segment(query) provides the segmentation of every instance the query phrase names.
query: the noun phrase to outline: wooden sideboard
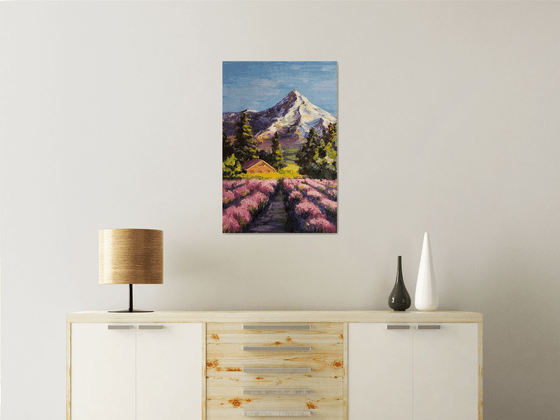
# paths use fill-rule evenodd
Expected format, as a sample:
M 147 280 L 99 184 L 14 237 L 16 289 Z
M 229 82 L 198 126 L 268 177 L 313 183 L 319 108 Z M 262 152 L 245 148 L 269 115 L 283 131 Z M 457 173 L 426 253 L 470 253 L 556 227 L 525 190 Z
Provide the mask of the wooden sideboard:
M 83 312 L 67 314 L 67 420 L 146 420 L 156 418 L 172 420 L 241 420 L 245 418 L 310 417 L 319 420 L 361 420 L 365 418 L 388 419 L 397 418 L 415 420 L 482 420 L 482 314 L 469 312 L 310 311 L 178 312 L 133 313 Z

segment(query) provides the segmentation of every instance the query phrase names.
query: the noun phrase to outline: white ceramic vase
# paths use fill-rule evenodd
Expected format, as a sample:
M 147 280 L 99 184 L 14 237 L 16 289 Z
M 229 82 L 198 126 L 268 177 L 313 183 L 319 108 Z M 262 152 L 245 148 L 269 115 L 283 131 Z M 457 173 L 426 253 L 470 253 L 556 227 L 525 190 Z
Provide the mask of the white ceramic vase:
M 427 232 L 424 235 L 423 244 L 417 280 L 415 298 L 415 306 L 418 311 L 433 311 L 437 309 L 439 305 L 439 301 L 437 292 L 436 281 L 433 266 L 429 236 Z

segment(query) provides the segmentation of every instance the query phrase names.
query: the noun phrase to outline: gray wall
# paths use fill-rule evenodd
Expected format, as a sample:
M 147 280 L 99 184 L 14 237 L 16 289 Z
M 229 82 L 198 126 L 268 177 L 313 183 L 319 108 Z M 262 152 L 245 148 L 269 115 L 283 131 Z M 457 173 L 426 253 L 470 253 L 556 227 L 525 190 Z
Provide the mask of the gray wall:
M 63 3 L 0 4 L 0 87 L 2 211 L 2 419 L 60 420 L 65 413 L 65 313 L 126 307 L 127 286 L 98 286 L 98 228 L 145 227 L 165 230 L 165 285 L 136 287 L 137 307 L 162 310 L 283 309 L 384 310 L 394 281 L 397 255 L 403 255 L 405 281 L 413 295 L 424 230 L 430 231 L 442 310 L 478 311 L 484 313 L 485 419 L 514 420 L 557 418 L 560 369 L 559 286 L 560 216 L 560 117 L 560 3 L 368 3 L 340 2 L 158 3 Z M 338 235 L 222 235 L 220 211 L 221 64 L 223 60 L 337 60 L 339 64 L 340 171 Z

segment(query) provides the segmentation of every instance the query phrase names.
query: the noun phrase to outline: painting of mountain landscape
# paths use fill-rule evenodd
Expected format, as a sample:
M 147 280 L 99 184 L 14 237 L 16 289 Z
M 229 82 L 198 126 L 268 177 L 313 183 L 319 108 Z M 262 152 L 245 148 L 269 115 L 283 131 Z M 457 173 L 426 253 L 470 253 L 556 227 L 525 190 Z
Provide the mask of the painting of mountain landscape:
M 222 166 L 222 232 L 227 233 L 337 233 L 337 198 L 338 194 L 337 173 L 338 138 L 337 133 L 337 62 L 233 62 L 223 62 Z

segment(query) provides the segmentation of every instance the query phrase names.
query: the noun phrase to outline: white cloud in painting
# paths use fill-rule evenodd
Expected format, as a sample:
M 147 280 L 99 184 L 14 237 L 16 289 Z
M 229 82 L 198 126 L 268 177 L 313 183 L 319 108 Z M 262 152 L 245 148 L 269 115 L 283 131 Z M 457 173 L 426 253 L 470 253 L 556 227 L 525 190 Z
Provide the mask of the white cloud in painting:
M 271 87 L 275 87 L 279 84 L 279 80 L 261 79 L 253 79 L 252 81 L 251 79 L 251 84 L 265 88 Z
M 235 111 L 240 111 L 247 108 L 247 99 L 250 99 L 251 107 L 261 111 L 262 106 L 261 103 L 269 101 L 271 98 L 275 98 L 282 95 L 282 91 L 279 89 L 274 89 L 273 85 L 266 86 L 248 81 L 248 84 L 239 84 L 235 86 L 224 86 L 223 91 L 223 96 L 230 98 L 229 105 L 230 109 L 224 109 L 224 112 Z
M 314 83 L 312 83 L 312 88 L 315 90 L 320 90 L 337 91 L 337 84 L 336 80 L 329 80 L 325 81 L 321 81 Z

